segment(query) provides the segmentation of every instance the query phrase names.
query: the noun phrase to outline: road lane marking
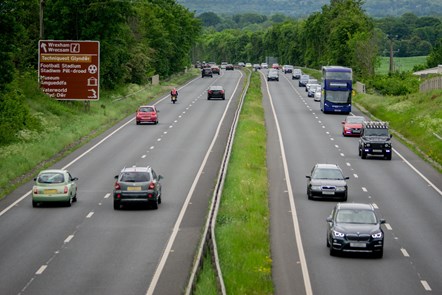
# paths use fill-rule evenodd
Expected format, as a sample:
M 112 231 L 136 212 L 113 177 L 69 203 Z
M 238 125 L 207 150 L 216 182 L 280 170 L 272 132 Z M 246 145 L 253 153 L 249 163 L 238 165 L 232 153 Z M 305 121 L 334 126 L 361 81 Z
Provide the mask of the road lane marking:
M 345 157 L 344 153 L 340 153 L 340 156 Z
M 431 287 L 430 286 L 427 281 L 423 280 L 421 280 L 421 283 L 426 291 L 432 291 Z
M 372 205 L 375 209 L 379 209 L 379 208 L 376 203 L 372 203 Z
M 47 265 L 42 265 L 37 271 L 35 274 L 38 275 L 42 274 L 45 270 L 47 267 Z
M 90 212 L 86 217 L 87 218 L 91 218 L 94 214 L 94 212 Z
M 400 249 L 403 255 L 403 256 L 408 257 L 410 257 L 409 253 L 403 248 Z
M 390 224 L 389 223 L 385 223 L 385 228 L 386 226 L 387 230 L 392 230 L 392 228 Z
M 142 158 L 143 159 L 147 157 L 147 155 L 142 155 L 141 159 Z
M 364 187 L 362 187 L 362 191 L 367 192 L 367 189 Z
M 105 199 L 109 198 L 111 194 L 109 193 L 107 193 L 104 197 Z
M 74 235 L 69 235 L 64 241 L 65 244 L 70 242 L 74 237 Z
M 357 174 L 353 174 L 354 177 L 357 178 L 358 178 L 358 175 Z

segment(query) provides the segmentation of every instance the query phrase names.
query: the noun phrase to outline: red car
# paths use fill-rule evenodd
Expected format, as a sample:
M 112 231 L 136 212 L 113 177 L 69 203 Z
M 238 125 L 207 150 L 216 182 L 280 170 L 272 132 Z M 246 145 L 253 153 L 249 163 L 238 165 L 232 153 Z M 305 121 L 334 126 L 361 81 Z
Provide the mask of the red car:
M 365 120 L 366 119 L 362 116 L 347 116 L 345 120 L 341 122 L 343 126 L 342 132 L 343 136 L 360 136 L 361 134 L 362 128 L 362 124 Z
M 213 65 L 211 66 L 212 72 L 213 74 L 217 74 L 220 75 L 220 69 L 217 65 Z
M 137 109 L 136 114 L 136 124 L 138 125 L 142 123 L 149 123 L 158 124 L 158 111 L 155 106 L 151 105 L 147 105 L 145 106 L 141 106 Z

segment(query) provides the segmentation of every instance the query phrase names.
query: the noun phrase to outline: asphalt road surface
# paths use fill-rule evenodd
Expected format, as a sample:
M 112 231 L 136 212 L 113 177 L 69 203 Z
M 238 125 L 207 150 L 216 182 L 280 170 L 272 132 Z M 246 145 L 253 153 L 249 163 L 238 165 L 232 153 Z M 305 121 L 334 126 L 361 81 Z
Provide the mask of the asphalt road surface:
M 32 208 L 29 192 L 33 186 L 31 182 L 16 190 L 0 203 L 0 294 L 181 294 L 186 285 L 202 228 L 204 224 L 228 134 L 242 88 L 244 75 L 239 71 L 223 71 L 220 76 L 197 78 L 179 89 L 178 103 L 172 104 L 168 96 L 155 102 L 159 111 L 159 125 L 135 125 L 134 114 L 57 164 L 53 168 L 67 168 L 73 176 L 78 177 L 78 202 L 69 208 L 54 206 Z M 134 165 L 150 165 L 157 173 L 162 175 L 162 203 L 157 211 L 138 207 L 114 211 L 112 193 L 114 178 L 122 168 Z M 209 85 L 223 85 L 226 91 L 226 100 L 207 100 L 207 89 Z
M 280 81 L 267 82 L 264 75 L 262 86 L 268 131 L 268 167 L 269 171 L 273 272 L 276 294 L 411 294 L 442 294 L 442 258 L 440 254 L 442 242 L 442 176 L 393 138 L 394 153 L 391 161 L 373 158 L 362 160 L 358 155 L 358 138 L 343 138 L 341 121 L 346 117 L 340 114 L 324 114 L 320 111 L 319 102 L 314 102 L 289 74 L 280 74 Z M 375 259 L 362 255 L 346 255 L 342 257 L 331 257 L 326 246 L 326 220 L 337 201 L 308 200 L 306 193 L 306 177 L 316 163 L 336 163 L 342 168 L 345 176 L 350 176 L 348 202 L 374 203 L 378 215 L 386 219 L 384 259 Z M 362 115 L 357 109 L 353 107 L 354 115 Z

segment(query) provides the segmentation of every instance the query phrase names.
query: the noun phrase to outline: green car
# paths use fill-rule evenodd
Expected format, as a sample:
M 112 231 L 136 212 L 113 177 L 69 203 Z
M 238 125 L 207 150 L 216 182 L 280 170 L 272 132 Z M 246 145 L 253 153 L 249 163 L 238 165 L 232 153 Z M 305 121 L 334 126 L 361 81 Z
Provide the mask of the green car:
M 40 203 L 51 202 L 59 202 L 64 204 L 65 206 L 70 207 L 72 203 L 77 201 L 77 183 L 78 177 L 72 177 L 70 173 L 66 170 L 56 169 L 51 170 L 44 170 L 40 172 L 36 178 L 34 178 L 35 184 L 32 190 L 32 203 L 33 207 L 37 207 Z

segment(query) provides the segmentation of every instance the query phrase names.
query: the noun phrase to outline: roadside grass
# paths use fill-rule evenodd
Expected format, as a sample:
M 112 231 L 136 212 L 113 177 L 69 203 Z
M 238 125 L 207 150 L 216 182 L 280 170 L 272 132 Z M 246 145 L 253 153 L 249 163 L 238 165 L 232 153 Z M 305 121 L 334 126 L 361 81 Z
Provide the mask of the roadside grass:
M 425 65 L 426 63 L 427 56 L 416 56 L 414 57 L 394 57 L 393 59 L 394 67 L 395 71 L 400 72 L 405 72 L 412 71 L 413 67 L 416 65 Z M 380 74 L 384 75 L 389 73 L 389 66 L 390 58 L 388 57 L 380 57 L 379 60 L 380 61 L 379 65 L 375 70 L 376 74 Z
M 83 145 L 134 112 L 140 104 L 147 104 L 160 95 L 168 93 L 171 87 L 180 85 L 198 75 L 200 71 L 193 69 L 186 73 L 178 75 L 162 82 L 157 86 L 147 85 L 142 87 L 137 85 L 130 85 L 111 91 L 100 91 L 100 101 L 90 102 L 90 109 L 86 111 L 84 102 L 64 101 L 55 101 L 44 94 L 38 89 L 37 78 L 29 75 L 24 75 L 20 82 L 21 87 L 31 111 L 38 119 L 43 127 L 41 132 L 25 130 L 18 134 L 19 141 L 13 144 L 0 147 L 0 200 L 21 184 L 35 177 L 39 170 L 49 167 L 66 155 Z
M 404 137 L 400 139 L 409 147 L 431 163 L 441 172 L 442 164 L 442 89 L 419 93 L 415 93 L 403 96 L 381 96 L 365 94 L 359 94 L 354 97 L 354 101 L 362 106 L 377 118 L 389 122 L 392 129 Z
M 251 82 L 240 117 L 233 145 L 219 210 L 217 219 L 216 234 L 219 257 L 225 285 L 228 294 L 273 294 L 273 286 L 271 272 L 270 243 L 269 230 L 269 216 L 266 157 L 266 132 L 262 102 L 261 83 L 259 74 L 254 72 L 251 78 Z

